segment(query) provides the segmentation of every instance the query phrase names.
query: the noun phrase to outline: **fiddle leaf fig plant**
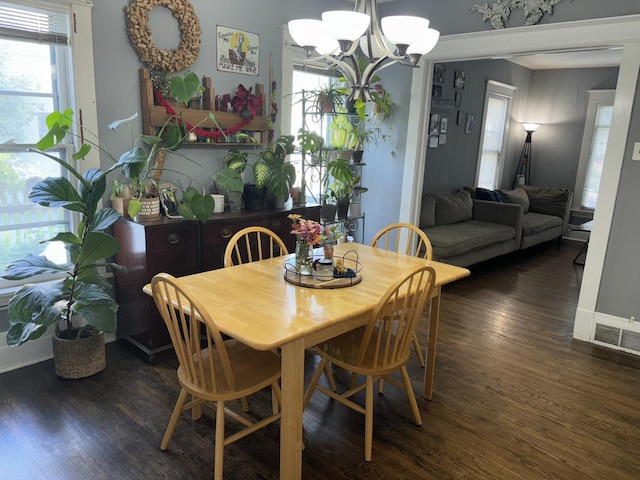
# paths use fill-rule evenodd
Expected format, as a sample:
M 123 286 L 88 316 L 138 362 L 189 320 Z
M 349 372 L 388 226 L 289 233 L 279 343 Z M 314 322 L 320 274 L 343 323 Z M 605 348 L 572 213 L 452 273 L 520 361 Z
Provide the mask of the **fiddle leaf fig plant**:
M 13 347 L 42 336 L 49 326 L 61 323 L 67 327 L 63 331 L 65 339 L 80 335 L 81 329 L 74 328 L 72 317 L 79 315 L 98 331 L 112 334 L 115 330 L 118 305 L 107 292 L 111 285 L 101 277 L 99 268 L 106 267 L 127 271 L 124 267 L 107 261 L 120 249 L 117 241 L 105 231 L 121 216 L 111 208 L 101 208 L 100 203 L 106 188 L 106 176 L 121 165 L 115 164 L 106 170 L 90 169 L 82 175 L 70 162 L 44 151 L 58 145 L 68 133 L 72 124 L 72 111 L 50 113 L 46 120 L 49 131 L 38 143 L 36 152 L 58 163 L 69 173 L 69 178 L 63 176 L 44 179 L 35 185 L 29 195 L 31 201 L 45 207 L 60 207 L 81 215 L 77 231 L 60 233 L 44 242 L 63 242 L 69 253 L 70 262 L 59 265 L 42 256 L 32 254 L 9 265 L 1 278 L 8 280 L 24 280 L 40 275 L 52 275 L 61 279 L 51 282 L 41 282 L 23 286 L 11 299 L 8 306 L 9 329 L 7 333 L 7 343 Z M 83 160 L 92 148 L 84 143 L 73 156 L 73 160 Z

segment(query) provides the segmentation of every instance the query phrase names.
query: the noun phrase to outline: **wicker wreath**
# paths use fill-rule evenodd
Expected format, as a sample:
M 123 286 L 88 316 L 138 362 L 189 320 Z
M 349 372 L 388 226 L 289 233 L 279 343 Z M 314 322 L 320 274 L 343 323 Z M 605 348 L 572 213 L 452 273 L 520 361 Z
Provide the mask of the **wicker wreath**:
M 201 30 L 199 21 L 189 0 L 134 0 L 126 7 L 128 36 L 133 47 L 142 62 L 154 70 L 160 70 L 172 72 L 182 71 L 194 63 L 199 55 Z M 171 51 L 164 49 L 158 49 L 155 45 L 149 25 L 149 13 L 156 6 L 164 7 L 170 10 L 179 23 L 180 37 L 179 49 Z

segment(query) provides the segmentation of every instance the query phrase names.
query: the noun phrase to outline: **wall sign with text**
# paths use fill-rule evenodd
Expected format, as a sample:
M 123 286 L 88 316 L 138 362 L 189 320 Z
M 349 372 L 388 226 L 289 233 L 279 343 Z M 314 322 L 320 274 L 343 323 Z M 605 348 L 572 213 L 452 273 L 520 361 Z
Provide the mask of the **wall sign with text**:
M 218 25 L 216 32 L 217 54 L 217 69 L 223 71 L 253 75 L 259 75 L 259 35 L 230 28 Z

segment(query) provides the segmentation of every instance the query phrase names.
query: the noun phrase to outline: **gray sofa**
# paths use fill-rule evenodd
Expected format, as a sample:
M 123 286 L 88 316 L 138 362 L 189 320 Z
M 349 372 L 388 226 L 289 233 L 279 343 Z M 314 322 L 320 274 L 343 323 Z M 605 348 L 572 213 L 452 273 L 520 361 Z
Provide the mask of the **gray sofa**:
M 548 188 L 524 185 L 513 190 L 500 191 L 504 202 L 520 205 L 523 211 L 522 224 L 522 236 L 519 249 L 524 249 L 543 242 L 559 238 L 567 231 L 569 222 L 572 194 L 570 190 L 559 188 Z
M 472 199 L 469 191 L 461 191 L 454 193 L 423 193 L 419 226 L 427 235 L 433 247 L 434 259 L 459 266 L 466 266 L 517 250 L 521 246 L 522 223 L 523 215 L 521 206 L 515 204 L 503 203 Z

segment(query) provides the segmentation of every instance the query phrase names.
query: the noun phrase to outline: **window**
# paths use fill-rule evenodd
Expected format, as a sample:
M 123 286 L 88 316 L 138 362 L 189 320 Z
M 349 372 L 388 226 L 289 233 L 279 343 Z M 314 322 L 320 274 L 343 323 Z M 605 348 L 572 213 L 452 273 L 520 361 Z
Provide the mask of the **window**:
M 591 90 L 589 94 L 589 104 L 587 113 L 576 182 L 573 208 L 591 211 L 595 209 L 597 201 L 598 193 L 613 111 L 613 103 L 615 94 L 615 90 Z
M 515 87 L 490 80 L 487 85 L 485 99 L 484 116 L 482 126 L 482 132 L 477 170 L 476 186 L 492 190 L 500 187 L 504 165 L 504 153 L 510 116 L 511 104 Z
M 12 112 L 0 124 L 0 271 L 4 271 L 11 262 L 29 253 L 46 255 L 52 262 L 61 263 L 67 262 L 67 252 L 60 243 L 41 243 L 57 234 L 74 228 L 74 217 L 63 208 L 45 208 L 31 202 L 28 195 L 33 185 L 47 176 L 59 176 L 64 173 L 57 163 L 41 155 L 28 151 L 36 148 L 36 143 L 47 130 L 45 120 L 50 111 L 74 108 L 71 80 L 72 76 L 71 53 L 72 47 L 71 16 L 79 9 L 78 18 L 90 20 L 90 9 L 68 0 L 64 2 L 53 1 L 41 2 L 0 2 L 0 108 L 2 112 Z M 69 160 L 75 148 L 70 144 L 48 153 Z M 93 58 L 86 59 L 86 54 L 78 53 L 77 63 L 88 62 L 84 68 L 90 72 L 88 79 L 93 80 Z M 0 288 L 9 287 L 11 283 L 0 279 Z M 95 116 L 95 109 L 83 112 L 90 117 Z M 94 164 L 82 166 L 88 168 Z

